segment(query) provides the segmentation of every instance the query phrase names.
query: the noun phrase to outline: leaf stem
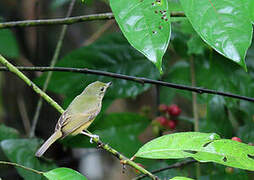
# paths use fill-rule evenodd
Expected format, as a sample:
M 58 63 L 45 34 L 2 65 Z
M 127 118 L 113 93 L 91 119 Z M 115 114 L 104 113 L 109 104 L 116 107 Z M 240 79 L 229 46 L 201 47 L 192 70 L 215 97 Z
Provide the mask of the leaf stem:
M 0 164 L 9 165 L 19 167 L 24 169 L 28 171 L 30 171 L 37 174 L 41 175 L 44 173 L 42 172 L 37 170 L 27 167 L 24 166 L 16 163 L 3 161 L 0 161 Z

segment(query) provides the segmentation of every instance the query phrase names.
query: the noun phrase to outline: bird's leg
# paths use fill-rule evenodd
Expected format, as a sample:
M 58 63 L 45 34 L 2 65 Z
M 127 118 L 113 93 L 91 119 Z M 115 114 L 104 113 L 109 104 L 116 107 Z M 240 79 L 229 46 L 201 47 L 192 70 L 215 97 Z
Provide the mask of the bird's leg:
M 93 138 L 99 139 L 99 136 L 98 135 L 91 134 L 89 131 L 86 130 L 87 132 L 84 131 L 82 131 L 81 134 L 88 136 L 88 137 L 90 137 L 90 143 L 93 143 L 92 139 L 93 140 Z M 88 133 L 87 132 L 88 132 Z

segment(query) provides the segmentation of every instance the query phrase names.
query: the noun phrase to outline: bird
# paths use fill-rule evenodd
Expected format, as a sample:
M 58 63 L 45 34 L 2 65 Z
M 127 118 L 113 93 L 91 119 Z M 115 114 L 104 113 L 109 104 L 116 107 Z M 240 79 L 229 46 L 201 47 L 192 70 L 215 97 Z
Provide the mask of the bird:
M 98 136 L 85 132 L 92 122 L 93 122 L 100 111 L 102 106 L 102 100 L 107 89 L 112 83 L 111 82 L 105 83 L 99 81 L 95 81 L 87 86 L 80 95 L 76 96 L 74 99 L 60 117 L 55 127 L 55 131 L 37 151 L 35 154 L 36 157 L 41 157 L 45 152 L 54 142 L 60 138 L 63 139 L 68 135 L 72 135 L 74 136 L 81 133 L 92 138 L 98 138 Z

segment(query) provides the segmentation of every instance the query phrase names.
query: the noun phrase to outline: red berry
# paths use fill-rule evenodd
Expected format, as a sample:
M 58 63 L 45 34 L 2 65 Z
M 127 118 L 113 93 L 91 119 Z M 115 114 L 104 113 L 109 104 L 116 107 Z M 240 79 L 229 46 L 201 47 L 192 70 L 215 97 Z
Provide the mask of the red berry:
M 176 126 L 176 122 L 173 120 L 169 120 L 171 121 L 168 121 L 167 125 L 170 129 L 174 130 Z
M 162 116 L 160 116 L 155 119 L 163 126 L 167 125 L 168 121 L 166 117 Z
M 162 112 L 166 112 L 168 110 L 168 106 L 164 104 L 160 104 L 158 108 L 159 111 Z
M 242 140 L 240 138 L 236 137 L 232 137 L 231 139 L 235 141 L 242 142 Z
M 181 109 L 175 104 L 173 104 L 169 106 L 168 109 L 168 113 L 173 116 L 177 116 L 181 113 Z

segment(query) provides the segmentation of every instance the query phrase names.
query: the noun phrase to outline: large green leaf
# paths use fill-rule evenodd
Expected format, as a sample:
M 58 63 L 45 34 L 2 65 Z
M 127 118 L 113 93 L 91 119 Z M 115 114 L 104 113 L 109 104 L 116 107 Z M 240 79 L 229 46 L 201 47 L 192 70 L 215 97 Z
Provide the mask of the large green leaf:
M 135 156 L 144 158 L 159 159 L 170 159 L 191 157 L 201 162 L 213 162 L 242 169 L 250 170 L 254 171 L 254 147 L 246 144 L 237 142 L 232 140 L 225 139 L 221 139 L 217 134 L 213 133 L 186 132 L 185 132 L 183 133 L 178 133 L 166 135 L 155 139 L 149 142 L 139 149 Z
M 19 136 L 19 134 L 17 130 L 13 128 L 6 126 L 3 124 L 1 124 L 0 127 L 0 141 L 7 139 L 18 138 Z
M 110 0 L 110 5 L 116 20 L 120 28 L 127 39 L 132 46 L 141 52 L 151 61 L 155 64 L 161 72 L 162 58 L 168 46 L 170 38 L 170 34 L 171 30 L 170 25 L 170 13 L 168 9 L 168 0 L 162 0 L 158 1 L 150 0 Z
M 145 130 L 149 123 L 149 119 L 143 116 L 137 114 L 129 113 L 114 113 L 112 114 L 106 115 L 101 118 L 96 120 L 89 130 L 95 134 L 99 135 L 101 140 L 106 143 L 109 143 L 111 146 L 127 156 L 130 156 L 134 154 L 142 144 L 138 139 L 138 135 Z M 91 147 L 91 145 L 88 138 L 83 135 L 79 135 L 72 138 L 70 137 L 63 141 L 65 144 L 72 147 Z
M 38 139 L 8 139 L 10 140 L 5 140 L 1 142 L 1 146 L 5 154 L 11 162 L 14 162 L 18 164 L 38 170 L 42 171 L 46 171 L 51 169 L 56 168 L 56 165 L 51 162 L 45 161 L 41 161 L 37 158 L 34 155 L 37 149 L 41 143 Z M 42 176 L 26 170 L 20 168 L 17 168 L 18 173 L 25 179 L 28 180 L 34 179 L 32 180 L 39 180 L 43 178 Z
M 15 37 L 10 30 L 4 29 L 2 30 L 0 30 L 0 54 L 1 54 L 10 58 L 15 58 L 19 56 L 19 51 L 16 39 L 15 38 Z
M 245 58 L 246 52 L 249 47 L 251 43 L 252 35 L 252 25 L 243 1 L 233 0 L 230 1 L 226 0 L 215 1 L 207 0 L 180 0 L 185 13 L 187 17 L 190 21 L 194 28 L 204 41 L 208 43 L 211 46 L 218 52 L 242 66 L 246 70 Z
M 56 66 L 64 67 L 85 68 L 89 68 L 97 70 L 102 70 L 122 74 L 136 76 L 140 76 L 155 79 L 159 79 L 159 73 L 152 63 L 146 60 L 144 56 L 129 45 L 122 35 L 118 34 L 111 34 L 99 40 L 90 46 L 81 48 L 73 51 L 67 55 L 56 64 Z M 72 99 L 77 95 L 90 83 L 97 80 L 105 82 L 112 81 L 113 83 L 106 94 L 106 97 L 115 98 L 134 97 L 148 89 L 151 86 L 147 84 L 144 85 L 129 81 L 117 79 L 113 79 L 109 77 L 87 74 L 64 72 L 54 72 L 50 81 L 48 89 L 56 93 L 64 94 Z M 46 73 L 36 81 L 36 82 L 42 85 L 46 77 Z
M 51 170 L 47 172 L 46 172 L 42 174 L 50 180 L 87 180 L 87 178 L 78 172 L 72 169 L 68 168 L 58 168 Z

